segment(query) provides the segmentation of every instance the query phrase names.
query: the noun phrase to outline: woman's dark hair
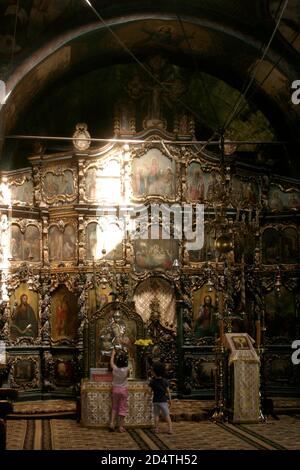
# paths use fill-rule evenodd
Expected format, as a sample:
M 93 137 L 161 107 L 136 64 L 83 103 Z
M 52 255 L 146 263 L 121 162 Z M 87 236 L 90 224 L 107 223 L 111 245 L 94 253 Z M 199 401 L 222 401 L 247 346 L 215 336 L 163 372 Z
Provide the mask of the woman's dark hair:
M 127 367 L 128 365 L 128 355 L 124 352 L 122 352 L 117 355 L 115 359 L 115 363 L 118 368 Z
M 164 376 L 165 370 L 165 368 L 163 364 L 159 362 L 155 362 L 153 365 L 153 372 L 154 372 L 156 376 L 160 377 Z

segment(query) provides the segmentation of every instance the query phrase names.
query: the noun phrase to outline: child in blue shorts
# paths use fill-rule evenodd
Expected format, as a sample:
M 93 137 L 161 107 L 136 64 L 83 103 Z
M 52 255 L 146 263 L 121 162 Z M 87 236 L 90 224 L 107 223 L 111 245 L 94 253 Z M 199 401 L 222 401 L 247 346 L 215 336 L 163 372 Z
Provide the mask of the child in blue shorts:
M 153 407 L 155 426 L 155 432 L 159 433 L 159 424 L 160 412 L 162 414 L 168 424 L 168 430 L 169 434 L 172 434 L 172 423 L 169 411 L 169 407 L 171 404 L 171 396 L 168 381 L 163 377 L 164 373 L 164 366 L 160 363 L 156 362 L 158 363 L 154 363 L 153 368 L 154 377 L 150 380 L 149 385 L 153 392 Z

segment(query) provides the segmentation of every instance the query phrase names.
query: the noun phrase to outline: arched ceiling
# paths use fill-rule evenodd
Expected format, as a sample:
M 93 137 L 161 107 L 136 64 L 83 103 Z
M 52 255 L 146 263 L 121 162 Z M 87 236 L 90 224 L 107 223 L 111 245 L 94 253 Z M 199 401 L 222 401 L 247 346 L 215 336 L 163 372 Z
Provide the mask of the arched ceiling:
M 294 48 L 299 54 L 300 50 L 300 5 L 299 0 L 289 0 L 288 4 L 284 12 L 280 25 L 279 30 L 282 36 L 287 42 L 290 46 Z M 270 12 L 274 19 L 277 17 L 279 9 L 282 4 L 282 0 L 270 0 Z
M 165 55 L 171 63 L 189 70 L 196 84 L 198 72 L 207 85 L 207 90 L 218 95 L 219 105 L 219 118 L 224 121 L 230 109 L 230 100 L 235 101 L 234 89 L 241 91 L 249 79 L 275 26 L 274 17 L 278 8 L 276 1 L 256 0 L 188 0 L 135 1 L 125 0 L 91 0 L 92 4 L 103 17 L 106 23 L 141 61 L 146 61 L 149 56 L 159 51 Z M 3 0 L 0 7 L 0 78 L 6 82 L 7 90 L 10 94 L 0 113 L 2 133 L 6 135 L 21 130 L 30 131 L 26 121 L 34 123 L 34 112 L 40 121 L 41 116 L 37 111 L 44 109 L 42 129 L 46 132 L 54 127 L 46 122 L 53 120 L 53 113 L 45 111 L 43 104 L 60 94 L 61 111 L 68 87 L 74 86 L 79 94 L 86 92 L 80 88 L 80 83 L 92 83 L 97 75 L 120 64 L 132 65 L 133 59 L 116 40 L 108 29 L 95 15 L 84 0 L 18 0 Z M 298 50 L 281 29 L 272 42 L 269 52 L 257 68 L 253 85 L 248 95 L 252 121 L 259 109 L 265 117 L 252 124 L 251 134 L 263 136 L 263 130 L 270 131 L 274 139 L 289 141 L 289 152 L 291 156 L 291 172 L 293 174 L 299 152 L 299 134 L 300 108 L 291 104 L 291 83 L 300 77 L 300 64 Z M 198 107 L 193 99 L 196 114 L 207 112 L 208 129 L 212 128 L 209 105 L 204 106 L 200 98 Z M 106 91 L 99 84 L 95 91 L 99 96 Z M 240 138 L 245 138 L 246 121 Z M 85 101 L 85 116 L 89 110 Z M 286 18 L 291 13 L 287 9 Z M 74 122 L 79 119 L 74 115 Z

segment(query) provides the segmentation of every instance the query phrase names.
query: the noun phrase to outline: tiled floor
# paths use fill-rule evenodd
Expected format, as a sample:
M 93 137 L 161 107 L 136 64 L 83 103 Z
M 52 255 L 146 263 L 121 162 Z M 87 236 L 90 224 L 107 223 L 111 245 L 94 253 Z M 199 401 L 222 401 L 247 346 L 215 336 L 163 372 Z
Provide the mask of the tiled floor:
M 7 425 L 7 450 L 31 449 L 78 450 L 178 450 L 243 450 L 268 449 L 272 450 L 295 449 L 300 450 L 300 415 L 288 416 L 283 414 L 278 422 L 271 419 L 266 423 L 238 425 L 227 423 L 216 424 L 209 421 L 192 422 L 188 421 L 174 422 L 174 432 L 171 436 L 165 432 L 157 434 L 148 429 L 139 429 L 129 430 L 125 433 L 111 433 L 106 429 L 84 428 L 74 420 L 66 419 L 8 420 Z M 162 424 L 162 431 L 166 431 L 166 426 Z

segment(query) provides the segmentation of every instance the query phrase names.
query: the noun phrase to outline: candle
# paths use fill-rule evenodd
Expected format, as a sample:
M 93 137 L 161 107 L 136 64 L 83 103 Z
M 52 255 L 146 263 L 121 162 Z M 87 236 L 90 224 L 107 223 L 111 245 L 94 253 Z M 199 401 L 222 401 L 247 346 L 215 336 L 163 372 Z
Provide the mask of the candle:
M 243 311 L 244 311 L 246 304 L 246 300 L 245 281 L 245 267 L 244 258 L 244 254 L 242 255 L 241 266 L 241 302 Z
M 224 322 L 222 318 L 220 321 L 219 319 L 219 324 L 220 340 L 220 344 L 223 345 L 224 343 Z
M 256 323 L 256 347 L 259 348 L 261 343 L 261 327 L 260 320 L 257 320 Z

